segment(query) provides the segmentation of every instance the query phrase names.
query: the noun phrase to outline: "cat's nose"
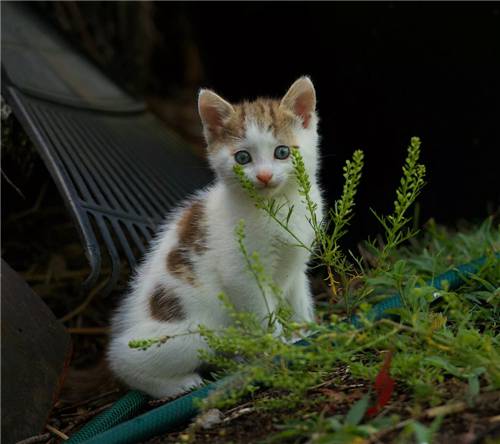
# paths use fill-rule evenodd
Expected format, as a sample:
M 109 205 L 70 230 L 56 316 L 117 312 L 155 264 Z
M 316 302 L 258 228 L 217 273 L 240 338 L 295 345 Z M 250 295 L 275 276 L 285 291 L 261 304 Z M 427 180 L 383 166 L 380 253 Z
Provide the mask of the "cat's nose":
M 268 184 L 271 179 L 273 175 L 271 172 L 267 171 L 261 171 L 263 172 L 259 172 L 256 176 L 258 180 L 266 185 Z

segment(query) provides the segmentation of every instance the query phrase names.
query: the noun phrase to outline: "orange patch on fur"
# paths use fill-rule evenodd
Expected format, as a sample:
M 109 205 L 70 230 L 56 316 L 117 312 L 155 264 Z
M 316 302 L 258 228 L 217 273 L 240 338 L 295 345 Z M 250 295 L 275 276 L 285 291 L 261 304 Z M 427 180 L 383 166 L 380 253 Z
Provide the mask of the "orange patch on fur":
M 246 129 L 246 123 L 250 121 L 254 122 L 264 130 L 271 131 L 273 134 L 281 143 L 289 146 L 296 145 L 296 141 L 293 132 L 293 127 L 300 123 L 300 119 L 289 110 L 280 106 L 280 101 L 271 99 L 260 98 L 252 102 L 243 102 L 239 104 L 233 105 L 235 111 L 231 118 L 225 123 L 221 131 L 213 138 L 208 147 L 209 152 L 213 152 L 219 149 L 223 146 L 232 146 L 236 140 L 244 138 Z

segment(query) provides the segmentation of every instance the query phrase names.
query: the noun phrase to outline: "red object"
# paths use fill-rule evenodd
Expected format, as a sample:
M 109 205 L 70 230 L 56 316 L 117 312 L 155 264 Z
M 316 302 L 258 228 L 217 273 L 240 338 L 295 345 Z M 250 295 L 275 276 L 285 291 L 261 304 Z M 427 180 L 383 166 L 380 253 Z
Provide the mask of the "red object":
M 387 404 L 391 397 L 394 389 L 395 381 L 390 377 L 389 371 L 392 359 L 392 351 L 389 351 L 386 356 L 383 364 L 381 369 L 376 377 L 374 386 L 377 394 L 377 401 L 375 405 L 371 407 L 367 410 L 367 415 L 372 416 L 376 415 L 381 409 L 383 407 Z

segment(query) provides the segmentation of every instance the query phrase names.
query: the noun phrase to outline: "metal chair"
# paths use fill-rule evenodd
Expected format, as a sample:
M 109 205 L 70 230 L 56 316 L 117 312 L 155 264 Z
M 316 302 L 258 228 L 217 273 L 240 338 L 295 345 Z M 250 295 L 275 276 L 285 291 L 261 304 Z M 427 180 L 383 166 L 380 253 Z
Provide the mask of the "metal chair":
M 144 103 L 131 97 L 111 81 L 96 67 L 68 45 L 58 33 L 32 13 L 26 5 L 4 2 L 2 6 L 2 94 L 35 145 L 54 180 L 77 227 L 91 270 L 81 289 L 88 292 L 101 279 L 103 262 L 109 259 L 111 271 L 102 292 L 109 293 L 118 281 L 122 258 L 126 259 L 132 269 L 145 251 L 157 226 L 172 207 L 192 191 L 205 185 L 210 181 L 211 175 L 204 161 L 198 157 L 189 145 L 168 129 L 147 110 Z

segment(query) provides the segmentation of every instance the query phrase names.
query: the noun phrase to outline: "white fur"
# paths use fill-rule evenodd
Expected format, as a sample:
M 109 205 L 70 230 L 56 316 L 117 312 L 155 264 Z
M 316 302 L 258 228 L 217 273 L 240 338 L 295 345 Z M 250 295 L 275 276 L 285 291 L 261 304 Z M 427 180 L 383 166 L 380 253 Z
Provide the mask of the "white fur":
M 267 273 L 282 287 L 285 299 L 290 303 L 297 321 L 313 321 L 313 304 L 306 273 L 309 254 L 305 249 L 283 244 L 294 240 L 261 210 L 257 209 L 233 177 L 234 147 L 223 147 L 208 157 L 219 179 L 214 184 L 196 196 L 204 202 L 208 229 L 207 250 L 199 256 L 193 256 L 198 286 L 191 285 L 168 273 L 165 259 L 178 240 L 178 221 L 184 208 L 176 211 L 160 231 L 149 253 L 135 274 L 130 291 L 125 297 L 112 322 L 112 334 L 108 355 L 112 370 L 130 386 L 160 398 L 179 394 L 201 384 L 201 378 L 195 371 L 201 364 L 198 354 L 198 349 L 207 349 L 207 345 L 198 334 L 176 337 L 158 347 L 154 345 L 145 351 L 128 348 L 129 340 L 175 335 L 193 331 L 201 324 L 214 330 L 229 325 L 231 321 L 218 299 L 219 293 L 224 292 L 237 309 L 255 313 L 264 321 L 269 314 L 254 279 L 248 271 L 236 242 L 235 228 L 241 219 L 245 219 L 246 233 L 246 245 L 249 252 L 258 251 Z M 238 142 L 239 148 L 249 150 L 254 162 L 244 165 L 245 174 L 260 188 L 260 183 L 255 177 L 260 169 L 270 169 L 274 175 L 269 186 L 261 191 L 278 199 L 286 199 L 295 206 L 289 226 L 307 245 L 313 240 L 313 232 L 306 218 L 306 210 L 298 194 L 291 159 L 277 160 L 273 158 L 274 148 L 282 143 L 269 132 L 263 130 L 249 120 L 245 139 Z M 313 114 L 309 127 L 305 130 L 299 122 L 295 130 L 299 146 L 312 182 L 312 197 L 318 205 L 318 219 L 322 214 L 322 199 L 317 183 L 318 143 L 316 114 Z M 180 299 L 187 318 L 182 321 L 161 322 L 152 318 L 149 311 L 149 300 L 154 290 L 159 284 L 167 284 Z M 276 301 L 270 300 L 271 309 L 276 308 Z

